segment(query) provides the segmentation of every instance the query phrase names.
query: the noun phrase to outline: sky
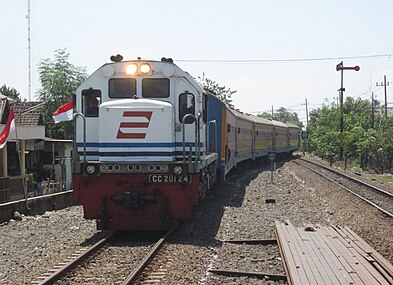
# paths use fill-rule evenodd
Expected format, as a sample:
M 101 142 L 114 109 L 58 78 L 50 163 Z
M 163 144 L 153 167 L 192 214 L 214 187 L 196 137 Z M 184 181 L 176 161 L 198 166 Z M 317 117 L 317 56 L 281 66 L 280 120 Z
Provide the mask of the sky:
M 70 55 L 69 62 L 78 67 L 84 67 L 89 75 L 109 61 L 111 55 L 121 54 L 126 59 L 146 59 L 159 60 L 163 57 L 171 57 L 177 65 L 196 78 L 206 77 L 236 92 L 232 97 L 234 106 L 244 112 L 255 114 L 282 107 L 297 113 L 302 122 L 306 121 L 306 99 L 309 111 L 336 101 L 341 82 L 340 72 L 336 72 L 336 65 L 343 60 L 345 67 L 360 66 L 360 71 L 348 70 L 344 71 L 345 96 L 370 100 L 372 91 L 377 100 L 384 102 L 384 88 L 376 85 L 382 83 L 385 74 L 391 84 L 387 88 L 389 106 L 393 106 L 393 31 L 393 1 L 387 0 L 283 0 L 279 1 L 253 0 L 234 1 L 204 0 L 195 1 L 151 0 L 138 1 L 124 0 L 100 1 L 94 0 L 30 0 L 31 80 L 31 101 L 36 100 L 35 94 L 40 88 L 38 69 L 40 61 L 47 58 L 54 59 L 55 50 L 65 48 Z M 0 87 L 4 84 L 19 91 L 22 98 L 29 99 L 28 36 L 28 0 L 0 0 Z

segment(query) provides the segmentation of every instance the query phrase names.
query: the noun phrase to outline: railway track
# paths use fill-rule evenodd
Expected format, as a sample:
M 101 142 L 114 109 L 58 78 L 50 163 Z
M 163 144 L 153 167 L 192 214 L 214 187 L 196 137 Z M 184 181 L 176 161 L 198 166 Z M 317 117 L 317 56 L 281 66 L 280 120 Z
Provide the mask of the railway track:
M 48 271 L 46 275 L 41 277 L 41 281 L 34 282 L 34 284 L 46 285 L 51 284 L 132 284 L 144 270 L 163 245 L 177 229 L 178 224 L 175 224 L 167 233 L 154 241 L 150 239 L 146 240 L 146 234 L 140 237 L 131 236 L 124 236 L 124 234 L 116 232 L 112 232 L 102 238 L 92 246 L 87 247 L 80 252 L 75 253 L 65 262 Z
M 331 168 L 308 160 L 301 158 L 293 161 L 302 166 L 307 168 L 323 177 L 336 184 L 370 204 L 378 209 L 388 216 L 393 218 L 393 194 L 366 183 L 367 182 L 362 181 Z

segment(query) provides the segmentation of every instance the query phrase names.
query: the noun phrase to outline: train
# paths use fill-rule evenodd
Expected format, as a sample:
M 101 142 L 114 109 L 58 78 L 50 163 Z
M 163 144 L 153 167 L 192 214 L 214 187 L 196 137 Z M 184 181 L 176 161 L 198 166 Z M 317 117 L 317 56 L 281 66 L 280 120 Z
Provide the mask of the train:
M 82 204 L 85 218 L 96 220 L 97 228 L 103 230 L 163 230 L 168 228 L 176 221 L 189 219 L 193 208 L 200 203 L 217 182 L 225 181 L 230 171 L 237 167 L 240 163 L 266 157 L 270 154 L 291 154 L 299 148 L 299 127 L 294 124 L 270 120 L 242 113 L 231 108 L 214 94 L 206 90 L 188 73 L 180 68 L 169 57 L 158 60 L 123 60 L 122 55 L 111 56 L 111 62 L 100 67 L 85 80 L 77 90 L 74 99 L 74 142 L 72 175 L 73 179 L 73 199 L 76 204 Z

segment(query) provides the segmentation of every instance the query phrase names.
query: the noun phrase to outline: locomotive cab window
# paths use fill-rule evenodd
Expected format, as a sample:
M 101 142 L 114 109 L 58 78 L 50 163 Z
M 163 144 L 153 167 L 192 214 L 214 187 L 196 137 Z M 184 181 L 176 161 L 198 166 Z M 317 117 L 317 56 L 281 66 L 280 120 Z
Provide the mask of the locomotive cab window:
M 169 79 L 165 78 L 151 78 L 147 79 L 143 79 L 142 82 L 142 97 L 147 98 L 168 98 L 170 94 L 169 89 Z
M 112 98 L 132 98 L 136 96 L 136 80 L 133 78 L 113 78 L 109 80 L 109 97 Z
M 193 94 L 191 93 L 186 92 L 179 95 L 179 121 L 183 123 L 183 119 L 187 114 L 191 114 L 195 116 L 195 98 Z M 190 116 L 186 118 L 185 122 L 186 124 L 190 124 L 194 122 L 194 119 Z
M 85 117 L 98 117 L 99 113 L 99 105 L 101 102 L 101 91 L 99 90 L 93 89 L 89 89 L 87 90 L 83 90 L 82 93 L 82 101 L 83 113 Z

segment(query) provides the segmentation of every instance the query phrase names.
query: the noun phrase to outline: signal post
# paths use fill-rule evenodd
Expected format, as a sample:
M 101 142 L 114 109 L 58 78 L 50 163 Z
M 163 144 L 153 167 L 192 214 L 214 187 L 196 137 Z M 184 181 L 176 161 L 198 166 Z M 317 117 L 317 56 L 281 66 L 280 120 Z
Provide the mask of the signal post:
M 343 65 L 343 61 L 336 65 L 336 71 L 341 71 L 341 88 L 337 90 L 340 91 L 340 160 L 343 160 L 343 144 L 344 138 L 343 134 L 344 126 L 343 107 L 343 91 L 344 93 L 345 89 L 343 86 L 343 71 L 346 70 L 352 70 L 359 71 L 360 67 L 359 66 L 349 67 L 344 67 Z

